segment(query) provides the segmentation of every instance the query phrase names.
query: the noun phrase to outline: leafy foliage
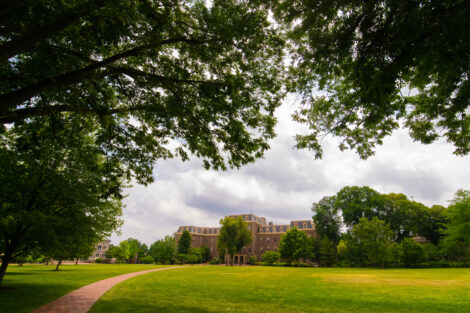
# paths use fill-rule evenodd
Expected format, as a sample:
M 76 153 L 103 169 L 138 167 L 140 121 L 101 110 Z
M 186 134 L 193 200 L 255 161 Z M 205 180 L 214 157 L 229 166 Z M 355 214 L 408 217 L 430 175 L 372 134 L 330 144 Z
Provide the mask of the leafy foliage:
M 241 250 L 245 245 L 250 243 L 252 239 L 251 233 L 246 223 L 241 216 L 235 217 L 237 218 L 227 216 L 223 219 L 219 220 L 221 225 L 219 236 L 218 234 L 217 249 L 220 251 L 218 255 L 222 255 L 226 253 L 230 255 L 231 262 L 233 262 L 233 255 Z
M 87 120 L 64 115 L 59 118 L 46 118 L 10 128 L 2 133 L 0 140 L 0 213 L 0 253 L 4 253 L 3 263 L 0 269 L 0 284 L 9 261 L 17 255 L 26 252 L 31 249 L 40 248 L 52 253 L 59 245 L 64 245 L 63 253 L 68 253 L 67 258 L 76 257 L 82 253 L 82 248 L 92 246 L 95 241 L 108 236 L 121 225 L 121 184 L 123 175 L 123 169 L 120 164 L 106 158 L 101 152 L 101 148 L 90 131 L 95 126 Z
M 192 240 L 191 235 L 188 230 L 184 230 L 181 236 L 178 241 L 178 254 L 188 254 L 190 249 L 191 241 Z
M 340 149 L 355 149 L 363 159 L 372 156 L 376 146 L 382 144 L 382 140 L 401 125 L 408 128 L 412 139 L 428 144 L 442 137 L 455 146 L 454 154 L 465 155 L 470 152 L 470 118 L 468 114 L 470 94 L 469 67 L 470 35 L 467 30 L 470 26 L 470 2 L 449 0 L 379 1 L 313 1 L 287 0 L 274 10 L 278 20 L 290 25 L 289 36 L 292 46 L 292 88 L 303 94 L 304 102 L 294 119 L 309 126 L 311 134 L 299 135 L 297 147 L 313 149 L 317 158 L 322 156 L 321 140 L 327 133 L 340 138 Z M 323 91 L 319 96 L 317 90 Z
M 278 66 L 282 61 L 283 42 L 268 20 L 268 10 L 259 1 L 212 1 L 209 7 L 203 1 L 131 0 L 91 1 L 79 0 L 67 1 L 47 0 L 43 1 L 21 1 L 1 13 L 0 60 L 0 124 L 28 122 L 32 119 L 67 113 L 84 117 L 97 123 L 96 135 L 104 154 L 124 164 L 140 183 L 151 183 L 153 164 L 156 159 L 178 155 L 185 161 L 190 153 L 203 159 L 205 168 L 224 169 L 228 166 L 237 167 L 260 158 L 268 147 L 267 140 L 273 137 L 275 120 L 273 113 L 283 95 L 281 88 L 282 68 Z M 175 150 L 171 150 L 167 142 L 172 139 L 176 140 Z
M 422 263 L 426 262 L 426 256 L 423 248 L 420 244 L 415 242 L 412 238 L 405 238 L 401 241 L 402 257 L 403 263 L 405 267 L 414 267 Z
M 362 250 L 369 265 L 384 266 L 390 261 L 390 246 L 393 233 L 387 223 L 375 217 L 370 220 L 366 218 L 361 218 L 358 224 L 353 227 L 352 232 L 352 242 Z
M 359 223 L 360 218 L 365 217 L 370 219 L 375 216 L 377 216 L 379 211 L 383 205 L 383 200 L 380 193 L 366 186 L 361 187 L 353 186 L 352 187 L 346 186 L 341 189 L 336 195 L 334 205 L 335 209 L 342 212 L 343 220 L 345 225 L 351 228 L 356 224 Z
M 176 255 L 177 249 L 177 245 L 173 237 L 169 236 L 165 236 L 165 238 L 157 241 L 152 244 L 149 249 L 149 254 L 154 257 L 157 262 L 161 262 L 163 264 L 173 262 Z
M 279 261 L 280 257 L 280 256 L 279 252 L 275 251 L 265 251 L 261 257 L 261 259 L 264 263 L 265 262 L 270 265 Z
M 289 230 L 281 236 L 281 240 L 279 246 L 279 251 L 281 258 L 286 260 L 290 263 L 293 261 L 297 261 L 301 258 L 306 259 L 312 258 L 312 240 L 307 236 L 305 232 L 301 231 L 294 227 Z
M 320 239 L 317 260 L 318 258 L 319 265 L 329 267 L 335 265 L 337 261 L 337 251 L 335 243 L 325 236 L 321 240 Z
M 311 208 L 314 213 L 313 217 L 313 221 L 315 225 L 315 230 L 317 234 L 320 238 L 326 237 L 333 242 L 338 243 L 340 239 L 340 234 L 342 225 L 342 221 L 339 212 L 339 208 L 335 205 L 336 197 L 324 197 L 317 203 L 313 203 L 312 208 Z
M 457 260 L 470 260 L 470 191 L 464 190 L 458 190 L 449 207 L 446 214 L 449 220 L 447 227 L 443 232 L 445 236 L 443 240 L 442 244 L 450 259 Z

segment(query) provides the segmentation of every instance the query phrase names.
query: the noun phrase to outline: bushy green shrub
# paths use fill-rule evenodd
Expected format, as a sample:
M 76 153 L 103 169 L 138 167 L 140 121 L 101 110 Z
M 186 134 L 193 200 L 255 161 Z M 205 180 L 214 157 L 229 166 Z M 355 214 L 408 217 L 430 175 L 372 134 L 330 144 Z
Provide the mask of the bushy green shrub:
M 187 254 L 187 263 L 192 264 L 198 263 L 200 260 L 197 255 L 193 254 L 189 254 L 188 256 Z
M 185 264 L 187 262 L 188 256 L 187 254 L 180 253 L 176 255 L 176 263 L 179 264 Z
M 280 255 L 278 252 L 274 251 L 266 251 L 261 257 L 262 261 L 266 263 L 268 264 L 266 265 L 271 265 L 276 262 L 280 259 Z
M 95 263 L 103 263 L 103 260 L 100 258 L 96 258 L 95 261 Z
M 220 259 L 216 257 L 217 258 L 213 258 L 215 259 L 209 261 L 209 264 L 216 265 L 221 263 L 221 260 Z
M 155 260 L 152 256 L 145 256 L 141 258 L 140 261 L 143 264 L 152 264 L 156 261 Z

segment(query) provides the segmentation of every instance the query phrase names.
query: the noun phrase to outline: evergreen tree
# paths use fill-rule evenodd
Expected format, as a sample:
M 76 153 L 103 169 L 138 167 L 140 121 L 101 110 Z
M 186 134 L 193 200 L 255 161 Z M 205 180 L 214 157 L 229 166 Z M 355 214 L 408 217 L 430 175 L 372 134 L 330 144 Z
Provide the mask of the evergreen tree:
M 184 230 L 181 236 L 178 241 L 178 254 L 188 254 L 190 249 L 192 238 L 190 233 L 188 230 Z

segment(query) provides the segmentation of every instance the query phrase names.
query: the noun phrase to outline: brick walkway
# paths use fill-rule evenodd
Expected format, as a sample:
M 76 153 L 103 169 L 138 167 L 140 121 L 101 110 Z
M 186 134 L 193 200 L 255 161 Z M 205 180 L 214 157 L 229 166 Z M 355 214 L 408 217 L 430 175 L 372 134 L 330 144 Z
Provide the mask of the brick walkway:
M 167 270 L 177 268 L 183 268 L 183 266 L 176 267 L 160 268 L 125 274 L 118 276 L 102 280 L 83 287 L 67 294 L 33 311 L 32 313 L 84 313 L 88 312 L 95 302 L 108 290 L 118 283 L 127 279 L 140 275 L 156 271 Z

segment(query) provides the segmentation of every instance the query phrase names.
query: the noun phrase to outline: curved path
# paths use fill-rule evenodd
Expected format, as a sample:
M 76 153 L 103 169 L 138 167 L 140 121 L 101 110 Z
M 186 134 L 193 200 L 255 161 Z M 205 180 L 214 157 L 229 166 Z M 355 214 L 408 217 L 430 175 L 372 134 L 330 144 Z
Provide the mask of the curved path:
M 67 294 L 31 312 L 34 313 L 84 313 L 88 312 L 95 302 L 107 291 L 115 285 L 120 282 L 133 277 L 151 272 L 178 268 L 182 268 L 185 266 L 180 266 L 176 267 L 172 267 L 160 268 L 125 274 L 102 280 L 83 287 Z

